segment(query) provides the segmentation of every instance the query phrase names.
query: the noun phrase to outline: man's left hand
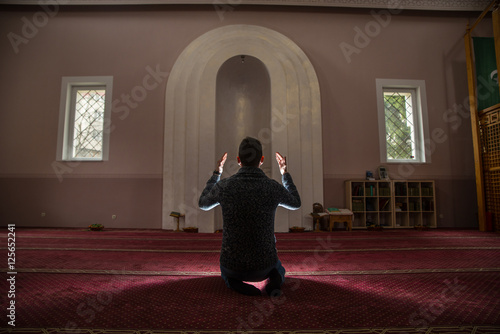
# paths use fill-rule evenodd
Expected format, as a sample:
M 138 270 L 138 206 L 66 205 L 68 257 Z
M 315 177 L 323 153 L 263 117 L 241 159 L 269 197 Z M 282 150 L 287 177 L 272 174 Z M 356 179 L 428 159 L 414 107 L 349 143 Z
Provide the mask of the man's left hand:
M 283 176 L 283 174 L 287 173 L 287 168 L 286 157 L 283 157 L 280 153 L 276 152 L 276 159 L 278 163 L 280 170 L 280 172 Z
M 227 159 L 227 153 L 228 152 L 224 153 L 220 160 L 217 163 L 216 169 L 215 170 L 222 174 L 223 170 L 223 167 Z

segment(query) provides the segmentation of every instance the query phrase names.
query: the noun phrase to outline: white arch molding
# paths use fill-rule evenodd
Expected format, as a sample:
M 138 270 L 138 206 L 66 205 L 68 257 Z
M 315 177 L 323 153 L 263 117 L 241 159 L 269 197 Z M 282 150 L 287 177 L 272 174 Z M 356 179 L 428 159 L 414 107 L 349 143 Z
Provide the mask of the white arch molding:
M 260 59 L 268 70 L 271 83 L 271 125 L 261 131 L 261 141 L 269 142 L 272 152 L 278 151 L 287 157 L 290 172 L 303 200 L 301 209 L 292 212 L 278 207 L 275 228 L 276 232 L 287 232 L 290 226 L 312 227 L 311 211 L 313 202 L 323 203 L 323 172 L 320 93 L 318 79 L 311 63 L 303 51 L 292 40 L 277 32 L 260 26 L 246 25 L 229 25 L 209 31 L 195 40 L 181 53 L 170 73 L 166 89 L 163 188 L 163 229 L 175 229 L 175 221 L 169 215 L 172 210 L 185 213 L 185 225 L 198 227 L 200 232 L 214 232 L 214 211 L 205 212 L 197 208 L 198 198 L 213 170 L 221 152 L 215 152 L 216 77 L 218 70 L 227 59 L 237 55 L 249 55 Z M 272 178 L 282 180 L 273 156 L 272 160 Z

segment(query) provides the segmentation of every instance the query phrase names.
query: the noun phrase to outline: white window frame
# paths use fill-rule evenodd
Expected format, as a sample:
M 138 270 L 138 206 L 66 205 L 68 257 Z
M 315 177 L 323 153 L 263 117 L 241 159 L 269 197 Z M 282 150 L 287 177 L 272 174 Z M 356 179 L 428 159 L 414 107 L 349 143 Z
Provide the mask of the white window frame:
M 380 159 L 382 163 L 431 163 L 431 152 L 426 151 L 426 147 L 425 143 L 429 138 L 428 113 L 425 80 L 386 79 L 376 79 L 377 108 L 378 112 L 379 133 Z M 412 90 L 415 92 L 413 110 L 413 116 L 415 136 L 415 159 L 388 159 L 387 154 L 385 113 L 384 90 Z
M 83 77 L 62 77 L 60 107 L 58 135 L 57 152 L 57 161 L 107 161 L 109 158 L 109 147 L 111 108 L 112 102 L 113 76 L 85 76 Z M 72 105 L 72 90 L 76 87 L 86 87 L 90 88 L 97 86 L 104 87 L 106 93 L 104 115 L 104 126 L 102 148 L 102 157 L 94 157 L 78 158 L 72 157 L 71 148 L 72 150 L 72 136 L 74 124 L 74 113 L 75 109 Z

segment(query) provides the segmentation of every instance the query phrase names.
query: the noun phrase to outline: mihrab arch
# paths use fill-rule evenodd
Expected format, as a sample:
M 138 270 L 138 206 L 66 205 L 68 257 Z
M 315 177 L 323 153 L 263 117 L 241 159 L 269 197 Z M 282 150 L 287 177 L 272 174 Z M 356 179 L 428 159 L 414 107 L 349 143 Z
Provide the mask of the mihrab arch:
M 181 53 L 170 73 L 166 89 L 163 188 L 163 229 L 174 229 L 174 220 L 169 215 L 171 211 L 180 211 L 185 214 L 186 226 L 197 226 L 200 232 L 214 232 L 214 213 L 200 211 L 197 205 L 198 197 L 210 175 L 221 152 L 215 152 L 216 79 L 218 70 L 227 59 L 237 55 L 249 55 L 257 58 L 264 63 L 269 73 L 271 84 L 271 125 L 261 130 L 261 141 L 268 141 L 272 147 L 272 152 L 278 151 L 287 156 L 289 167 L 302 199 L 302 208 L 296 211 L 278 209 L 275 228 L 277 232 L 286 232 L 290 226 L 312 227 L 310 213 L 314 202 L 323 202 L 323 181 L 320 92 L 317 77 L 313 67 L 306 55 L 292 40 L 277 32 L 260 26 L 246 25 L 231 25 L 215 29 L 204 34 L 195 40 Z M 277 164 L 273 164 L 272 177 L 277 180 L 281 179 Z

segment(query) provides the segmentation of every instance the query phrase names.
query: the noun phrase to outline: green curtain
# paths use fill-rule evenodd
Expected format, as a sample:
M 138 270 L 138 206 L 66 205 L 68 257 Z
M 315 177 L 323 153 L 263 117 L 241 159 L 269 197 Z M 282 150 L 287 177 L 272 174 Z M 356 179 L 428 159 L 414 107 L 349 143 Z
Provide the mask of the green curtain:
M 478 110 L 483 110 L 496 104 L 500 103 L 500 97 L 496 59 L 495 47 L 494 42 L 494 38 L 484 37 L 475 37 L 473 38 L 477 85 Z

